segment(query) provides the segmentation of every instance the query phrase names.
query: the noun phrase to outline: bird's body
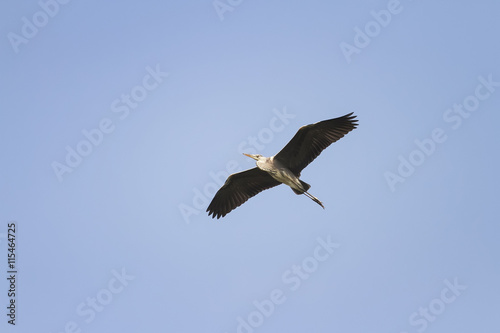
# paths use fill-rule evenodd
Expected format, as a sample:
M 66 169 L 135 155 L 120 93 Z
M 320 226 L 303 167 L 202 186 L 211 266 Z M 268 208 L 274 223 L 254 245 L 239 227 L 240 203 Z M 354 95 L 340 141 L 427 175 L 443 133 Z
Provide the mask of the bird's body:
M 322 202 L 308 192 L 310 185 L 300 179 L 300 172 L 322 152 L 328 146 L 342 137 L 357 126 L 357 121 L 352 113 L 341 117 L 332 119 L 301 127 L 289 143 L 277 154 L 271 157 L 265 157 L 259 154 L 243 154 L 256 160 L 256 167 L 251 169 L 230 175 L 223 186 L 218 191 L 207 209 L 209 216 L 220 218 L 245 202 L 251 197 L 266 189 L 276 186 L 282 183 L 287 185 L 297 194 L 304 194 L 324 208 Z
M 300 177 L 296 175 L 285 166 L 278 160 L 274 160 L 274 156 L 270 157 L 265 157 L 259 154 L 254 155 L 248 154 L 243 154 L 256 160 L 256 164 L 259 169 L 266 172 L 279 182 L 289 186 L 296 194 L 304 194 L 309 197 L 314 201 L 324 208 L 323 204 L 318 199 L 307 192 L 310 187 L 311 186 L 298 178 Z
M 256 164 L 259 169 L 269 173 L 274 179 L 291 187 L 299 189 L 300 183 L 298 178 L 289 170 L 277 160 L 274 160 L 274 156 L 270 157 L 265 157 L 261 155 L 257 154 L 256 155 L 244 154 L 247 156 L 256 159 Z

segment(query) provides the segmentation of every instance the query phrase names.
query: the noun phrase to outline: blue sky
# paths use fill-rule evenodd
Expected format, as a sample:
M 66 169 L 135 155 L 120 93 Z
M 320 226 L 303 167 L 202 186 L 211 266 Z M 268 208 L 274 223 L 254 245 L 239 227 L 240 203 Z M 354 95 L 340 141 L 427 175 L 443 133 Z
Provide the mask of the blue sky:
M 8 4 L 0 14 L 2 23 L 1 162 L 0 270 L 6 278 L 0 283 L 2 332 L 136 332 L 158 330 L 169 332 L 487 332 L 497 327 L 499 282 L 498 134 L 500 91 L 498 2 L 492 1 L 469 2 L 393 1 L 253 1 L 235 0 L 179 2 L 157 1 L 113 3 L 43 0 Z M 352 112 L 358 116 L 359 127 L 330 147 L 302 172 L 302 179 L 312 185 L 310 192 L 324 202 L 325 210 L 283 185 L 258 195 L 220 220 L 211 220 L 204 211 L 213 194 L 228 173 L 253 167 L 255 162 L 240 153 L 254 151 L 270 157 L 280 150 L 301 126 Z M 16 223 L 16 297 L 8 297 L 8 224 Z M 9 300 L 16 301 L 16 328 L 7 322 Z

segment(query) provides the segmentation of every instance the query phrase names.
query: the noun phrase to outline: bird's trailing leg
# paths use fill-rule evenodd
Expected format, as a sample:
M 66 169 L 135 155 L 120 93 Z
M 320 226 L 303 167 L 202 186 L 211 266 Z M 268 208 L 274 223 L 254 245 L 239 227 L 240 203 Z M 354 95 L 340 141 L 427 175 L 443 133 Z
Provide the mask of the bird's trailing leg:
M 302 193 L 304 194 L 318 204 L 324 209 L 325 209 L 325 208 L 320 200 L 314 196 L 310 194 L 306 191 Z

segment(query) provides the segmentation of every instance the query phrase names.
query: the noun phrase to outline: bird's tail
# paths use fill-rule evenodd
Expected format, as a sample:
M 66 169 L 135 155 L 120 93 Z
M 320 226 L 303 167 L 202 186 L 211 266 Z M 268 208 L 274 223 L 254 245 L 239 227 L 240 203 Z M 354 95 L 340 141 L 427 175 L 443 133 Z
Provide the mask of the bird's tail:
M 292 190 L 297 194 L 304 194 L 318 204 L 324 209 L 326 209 L 325 208 L 320 200 L 314 196 L 307 192 L 311 186 L 307 183 L 299 179 L 304 190 L 299 190 L 292 187 Z
M 298 194 L 302 194 L 307 191 L 308 191 L 311 186 L 307 183 L 299 179 L 300 182 L 303 188 L 303 190 L 299 190 L 292 187 L 291 187 L 295 194 L 300 195 Z

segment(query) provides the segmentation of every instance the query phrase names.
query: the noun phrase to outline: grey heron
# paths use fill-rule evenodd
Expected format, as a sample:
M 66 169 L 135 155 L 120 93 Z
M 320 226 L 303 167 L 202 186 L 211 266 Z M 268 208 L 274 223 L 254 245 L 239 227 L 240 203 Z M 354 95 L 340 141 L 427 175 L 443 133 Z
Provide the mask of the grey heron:
M 287 185 L 297 194 L 304 194 L 325 209 L 322 202 L 308 192 L 310 185 L 300 179 L 301 171 L 309 164 L 326 148 L 357 127 L 357 118 L 350 113 L 341 117 L 322 121 L 301 127 L 284 148 L 273 157 L 265 157 L 259 154 L 243 154 L 256 160 L 256 167 L 248 170 L 232 174 L 227 179 L 223 186 L 217 192 L 207 209 L 208 215 L 218 219 L 224 216 L 260 192 L 283 183 Z

